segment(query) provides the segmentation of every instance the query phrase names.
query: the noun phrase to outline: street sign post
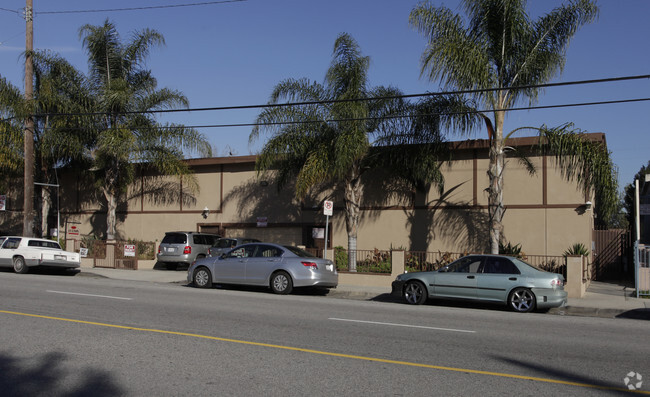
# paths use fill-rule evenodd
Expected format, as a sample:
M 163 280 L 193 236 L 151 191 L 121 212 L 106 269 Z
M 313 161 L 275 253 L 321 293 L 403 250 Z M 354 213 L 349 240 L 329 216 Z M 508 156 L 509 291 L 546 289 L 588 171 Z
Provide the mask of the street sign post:
M 329 217 L 333 215 L 333 201 L 331 201 L 325 200 L 323 206 L 323 212 L 326 217 L 325 240 L 323 258 L 327 260 L 328 235 Z

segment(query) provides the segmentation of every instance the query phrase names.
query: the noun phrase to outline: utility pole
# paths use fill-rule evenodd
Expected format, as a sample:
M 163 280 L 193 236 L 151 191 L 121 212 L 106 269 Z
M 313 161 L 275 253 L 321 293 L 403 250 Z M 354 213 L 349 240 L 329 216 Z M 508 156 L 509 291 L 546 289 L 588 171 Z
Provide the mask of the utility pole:
M 31 112 L 26 117 L 24 124 L 24 194 L 23 217 L 23 236 L 29 237 L 33 237 L 34 230 L 34 140 L 33 136 L 34 130 L 34 122 Z M 25 68 L 25 80 L 24 84 L 25 90 L 24 96 L 30 110 L 32 109 L 33 89 L 33 61 L 32 57 L 33 45 L 33 0 L 26 0 L 25 14 L 26 26 L 26 45 Z

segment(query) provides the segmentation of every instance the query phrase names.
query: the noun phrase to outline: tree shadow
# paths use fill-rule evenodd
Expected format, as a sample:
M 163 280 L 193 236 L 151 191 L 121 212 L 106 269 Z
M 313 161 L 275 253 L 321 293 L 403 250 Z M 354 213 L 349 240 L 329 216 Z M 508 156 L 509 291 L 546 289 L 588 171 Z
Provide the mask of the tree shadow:
M 224 207 L 230 205 L 237 205 L 237 212 L 240 218 L 232 221 L 247 222 L 256 222 L 257 218 L 262 216 L 267 217 L 269 224 L 273 223 L 284 222 L 300 222 L 302 214 L 299 202 L 292 195 L 293 190 L 286 187 L 279 192 L 275 182 L 267 181 L 262 182 L 256 178 L 235 187 L 229 192 L 225 196 L 222 203 Z
M 627 395 L 630 393 L 624 390 L 624 387 L 622 379 L 620 383 L 607 382 L 597 378 L 583 375 L 566 369 L 567 368 L 558 369 L 548 366 L 544 366 L 536 363 L 495 355 L 491 355 L 491 358 L 515 366 L 532 370 L 547 377 L 568 382 L 591 385 L 607 389 L 619 389 L 617 390 L 608 390 L 609 393 L 623 394 Z
M 171 180 L 167 177 L 146 175 L 138 179 L 134 185 L 136 187 L 120 197 L 116 210 L 116 223 L 117 227 L 115 239 L 127 239 L 120 230 L 119 226 L 125 222 L 129 212 L 129 203 L 138 202 L 133 200 L 141 200 L 153 206 L 183 205 L 185 207 L 192 207 L 196 205 L 198 199 L 189 187 L 185 186 L 179 181 Z M 84 191 L 79 204 L 82 208 L 86 205 L 99 203 L 100 207 L 93 212 L 89 219 L 91 227 L 91 234 L 95 236 L 105 236 L 107 229 L 107 206 L 105 196 L 94 186 Z
M 98 397 L 105 396 L 123 395 L 126 391 L 116 383 L 110 373 L 95 369 L 86 369 L 80 376 L 81 382 L 73 386 L 65 380 L 70 375 L 64 365 L 68 358 L 65 354 L 58 352 L 50 352 L 37 357 L 27 358 L 14 357 L 6 353 L 0 353 L 0 371 L 3 375 L 0 379 L 0 389 L 3 396 L 8 397 L 20 396 L 25 397 L 49 395 L 66 396 L 85 396 L 90 395 Z
M 465 201 L 454 200 L 454 196 L 457 192 L 466 182 L 458 184 L 442 192 L 438 198 L 433 200 L 427 200 L 427 194 L 433 187 L 429 185 L 425 187 L 426 192 L 417 191 L 409 184 L 380 173 L 378 175 L 364 179 L 364 184 L 368 192 L 374 192 L 378 194 L 368 194 L 364 199 L 364 205 L 367 209 L 363 215 L 365 220 L 373 220 L 378 218 L 382 211 L 393 208 L 401 208 L 406 218 L 405 228 L 408 229 L 410 245 L 407 249 L 413 251 L 426 251 L 433 240 L 442 240 L 445 246 L 450 246 L 457 250 L 469 252 L 483 252 L 488 249 L 487 242 L 484 236 L 488 226 L 488 214 L 484 211 Z
M 486 212 L 474 207 L 467 202 L 453 201 L 454 192 L 467 182 L 463 182 L 443 192 L 439 198 L 428 202 L 423 202 L 424 216 L 417 212 L 413 212 L 409 217 L 409 221 L 412 226 L 411 231 L 411 240 L 414 244 L 418 243 L 418 238 L 426 237 L 425 248 L 431 240 L 440 239 L 447 245 L 466 252 L 485 252 L 488 247 L 483 231 L 487 230 L 489 220 Z M 425 233 L 418 230 L 428 226 L 430 232 Z

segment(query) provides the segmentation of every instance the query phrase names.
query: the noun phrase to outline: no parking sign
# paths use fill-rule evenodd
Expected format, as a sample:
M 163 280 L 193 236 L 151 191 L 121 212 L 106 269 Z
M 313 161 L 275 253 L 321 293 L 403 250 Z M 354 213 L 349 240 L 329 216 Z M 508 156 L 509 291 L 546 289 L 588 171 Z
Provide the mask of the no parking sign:
M 328 200 L 324 201 L 324 207 L 323 214 L 327 216 L 332 216 L 333 214 L 333 202 L 331 201 L 326 201 Z

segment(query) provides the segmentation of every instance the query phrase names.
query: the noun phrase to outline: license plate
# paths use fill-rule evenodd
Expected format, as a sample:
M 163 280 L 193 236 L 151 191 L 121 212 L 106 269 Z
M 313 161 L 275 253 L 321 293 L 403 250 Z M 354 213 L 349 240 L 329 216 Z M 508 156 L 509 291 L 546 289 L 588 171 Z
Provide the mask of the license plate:
M 165 252 L 174 252 L 175 250 L 175 248 L 170 247 L 166 247 L 168 248 L 165 248 Z
M 65 260 L 67 259 L 66 256 L 62 255 L 54 255 L 54 259 L 57 260 Z
M 326 270 L 329 271 L 333 271 L 333 266 L 332 264 L 328 264 L 327 266 L 326 264 Z

